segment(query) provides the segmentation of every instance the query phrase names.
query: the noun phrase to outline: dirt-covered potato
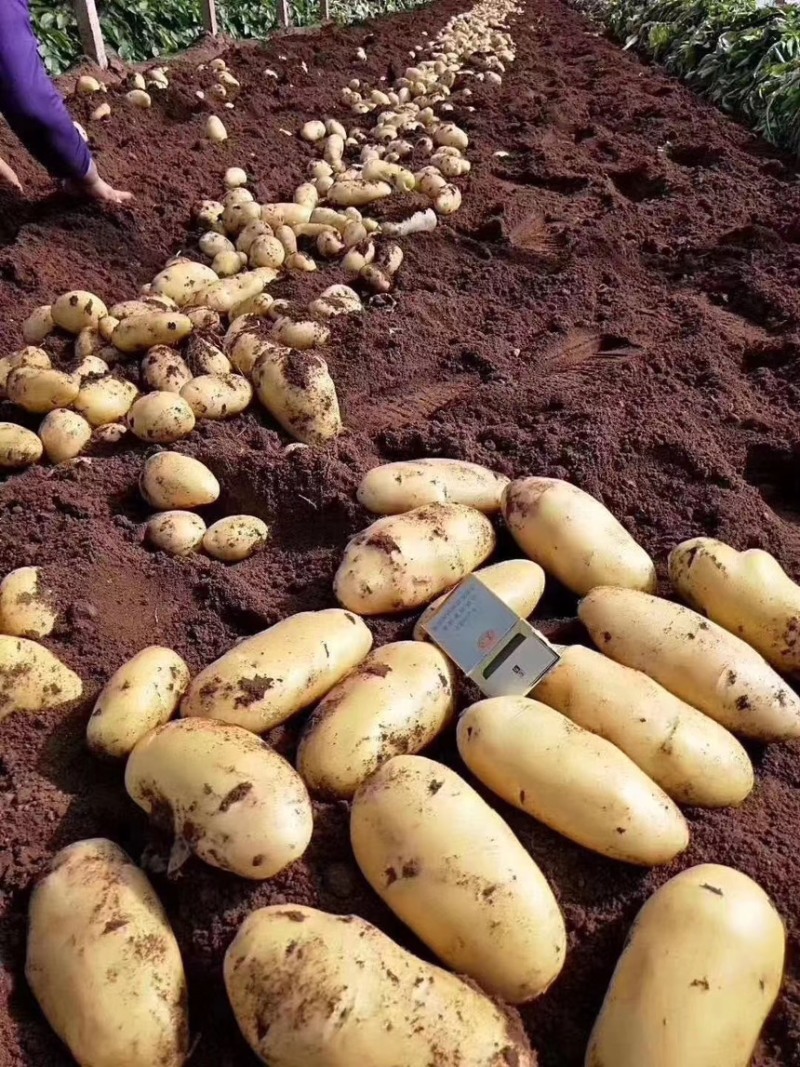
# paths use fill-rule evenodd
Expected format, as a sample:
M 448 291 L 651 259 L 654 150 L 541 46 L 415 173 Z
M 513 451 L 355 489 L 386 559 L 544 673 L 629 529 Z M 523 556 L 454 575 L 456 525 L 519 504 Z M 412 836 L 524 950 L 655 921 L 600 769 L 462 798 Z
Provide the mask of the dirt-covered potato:
M 39 567 L 28 566 L 15 569 L 7 574 L 0 584 L 0 633 L 34 639 L 45 637 L 51 633 L 58 616 L 54 595 L 45 582 Z
M 140 476 L 139 487 L 143 497 L 152 506 L 160 510 L 190 509 L 213 503 L 219 497 L 220 487 L 218 480 L 204 464 L 194 458 L 170 451 L 164 451 L 150 457 L 145 462 Z
M 164 911 L 146 875 L 111 841 L 98 838 L 74 843 L 55 854 L 47 873 L 34 889 L 30 904 L 25 976 L 48 1022 L 82 1067 L 182 1067 L 188 1055 L 189 1037 L 186 982 L 179 949 Z
M 4 469 L 8 470 L 23 468 L 38 462 L 42 455 L 43 447 L 42 442 L 36 434 L 29 430 L 14 423 L 0 422 L 0 470 Z
M 152 292 L 138 299 L 123 301 L 111 307 L 108 317 L 120 320 L 136 315 L 143 314 L 153 311 L 178 311 L 178 304 L 164 293 Z
M 0 397 L 5 395 L 9 376 L 14 370 L 24 367 L 34 367 L 45 369 L 52 367 L 49 355 L 42 349 L 28 344 L 22 349 L 0 358 Z
M 197 291 L 192 298 L 192 303 L 197 306 L 204 306 L 223 314 L 229 313 L 234 306 L 249 298 L 261 293 L 269 282 L 276 276 L 277 272 L 271 268 L 263 267 L 254 270 L 247 271 L 230 278 L 218 279 Z M 260 272 L 266 270 L 266 275 Z
M 366 656 L 372 646 L 372 635 L 362 620 L 341 608 L 298 613 L 237 644 L 194 678 L 182 703 L 182 715 L 224 720 L 262 734 L 321 698 Z
M 187 343 L 185 350 L 186 361 L 192 375 L 198 376 L 207 375 L 226 375 L 231 373 L 232 369 L 230 361 L 221 348 L 205 338 L 194 334 Z
M 454 679 L 450 661 L 438 648 L 412 641 L 400 641 L 377 648 L 323 699 L 309 719 L 298 747 L 296 767 L 313 792 L 330 797 L 349 798 L 367 777 L 395 755 L 419 752 L 434 740 L 451 720 L 454 712 Z
M 224 375 L 210 374 L 196 376 L 183 387 L 180 397 L 198 419 L 220 420 L 238 415 L 248 407 L 252 399 L 253 389 L 249 381 L 239 374 L 229 373 Z
M 566 931 L 560 909 L 544 876 L 504 821 L 455 771 L 421 756 L 400 755 L 383 764 L 356 792 L 351 809 L 351 841 L 357 862 L 368 881 L 389 907 L 454 971 L 471 977 L 487 992 L 513 1003 L 525 1002 L 543 993 L 560 973 L 566 954 Z
M 104 302 L 94 294 L 86 291 L 76 290 L 61 294 L 51 306 L 51 316 L 55 325 L 69 333 L 77 335 L 85 328 L 96 327 L 100 320 L 108 314 L 108 310 Z
M 672 694 L 642 672 L 629 668 L 584 646 L 559 647 L 560 661 L 535 687 L 535 699 L 553 707 L 578 725 L 616 745 L 675 801 L 692 806 L 721 807 L 740 804 L 753 789 L 754 771 L 745 749 L 723 726 Z
M 179 393 L 182 388 L 190 381 L 193 375 L 186 362 L 175 350 L 167 346 L 153 346 L 142 360 L 141 369 L 144 380 L 151 389 L 163 392 Z
M 175 442 L 191 433 L 195 426 L 195 416 L 190 405 L 183 397 L 172 392 L 157 391 L 146 394 L 135 401 L 128 412 L 127 420 L 131 430 L 136 437 L 145 441 L 166 444 Z
M 22 327 L 23 339 L 27 345 L 38 345 L 50 335 L 55 327 L 51 305 L 42 305 L 33 310 L 25 320 Z
M 586 1067 L 747 1067 L 751 1063 L 760 1032 L 778 996 L 783 977 L 786 937 L 784 926 L 775 905 L 759 885 L 737 869 L 714 864 L 704 864 L 686 869 L 661 886 L 648 900 L 637 915 L 616 968 L 588 1045 Z
M 292 350 L 270 342 L 258 342 L 252 351 L 257 354 L 251 371 L 252 381 L 257 397 L 282 428 L 298 440 L 308 445 L 323 446 L 341 433 L 342 426 L 337 393 L 325 360 L 316 353 Z M 237 350 L 246 348 L 244 335 L 241 345 L 237 345 Z
M 156 549 L 177 556 L 191 554 L 199 550 L 206 530 L 206 525 L 203 519 L 189 511 L 173 510 L 154 515 L 148 522 L 145 529 L 145 540 Z
M 311 802 L 301 778 L 286 760 L 250 731 L 225 723 L 200 718 L 176 720 L 156 728 L 136 745 L 126 764 L 125 786 L 132 799 L 155 819 L 166 819 L 175 838 L 169 868 L 176 871 L 192 852 L 211 865 L 257 881 L 272 877 L 303 855 L 310 841 L 313 825 Z
M 312 348 L 324 346 L 330 338 L 330 331 L 328 327 L 319 322 L 311 320 L 296 320 L 287 316 L 283 316 L 276 319 L 273 331 L 274 340 L 278 343 L 295 350 L 304 351 Z M 276 303 L 270 311 L 271 316 L 276 307 Z
M 618 586 L 651 592 L 656 588 L 656 573 L 652 560 L 601 502 L 571 483 L 552 478 L 530 477 L 512 482 L 504 492 L 503 513 L 507 526 L 522 550 L 575 593 L 583 596 L 596 586 Z
M 80 378 L 76 375 L 52 368 L 42 368 L 27 366 L 21 366 L 9 373 L 6 383 L 6 391 L 8 398 L 28 412 L 39 414 L 45 414 L 58 408 L 67 407 L 75 401 L 80 389 Z
M 108 376 L 100 378 L 91 378 L 82 383 L 73 405 L 75 409 L 94 427 L 117 422 L 125 417 L 139 394 L 136 386 L 124 379 Z
M 475 509 L 459 504 L 430 504 L 402 514 L 381 518 L 349 541 L 334 580 L 334 592 L 340 603 L 349 610 L 368 615 L 408 611 L 426 604 L 465 577 L 483 562 L 495 547 L 495 532 L 487 517 Z
M 459 753 L 471 772 L 492 792 L 582 846 L 619 861 L 646 866 L 668 863 L 689 845 L 689 830 L 682 813 L 666 794 L 616 746 L 579 726 L 553 708 L 525 697 L 508 696 L 483 700 L 466 709 L 460 718 L 457 733 Z
M 379 514 L 399 514 L 430 503 L 461 503 L 488 514 L 499 512 L 503 493 L 510 479 L 479 465 L 459 460 L 439 458 L 426 458 L 418 460 L 393 462 L 373 468 L 364 475 L 357 490 L 357 499 L 369 511 Z
M 238 562 L 249 557 L 266 542 L 269 532 L 267 524 L 258 517 L 250 515 L 233 515 L 220 519 L 209 527 L 203 538 L 202 547 L 210 556 L 225 562 Z
M 628 667 L 640 670 L 681 699 L 735 733 L 763 741 L 785 740 L 800 737 L 800 698 L 752 647 L 737 637 L 688 608 L 635 590 L 599 587 L 580 602 L 578 614 L 600 651 Z
M 27 638 L 0 635 L 0 720 L 15 711 L 24 711 L 36 713 L 68 703 L 78 698 L 82 692 L 82 680 L 45 647 Z
M 66 409 L 58 408 L 48 413 L 38 428 L 38 433 L 48 459 L 53 463 L 60 463 L 72 459 L 81 453 L 91 439 L 92 427 L 82 415 Z
M 224 974 L 228 996 L 242 1033 L 259 1059 L 276 1067 L 345 1067 L 368 1062 L 370 1067 L 423 1067 L 435 1049 L 437 1067 L 534 1067 L 535 1061 L 522 1032 L 496 1004 L 464 981 L 411 955 L 360 917 L 332 915 L 294 903 L 263 908 L 248 915 L 225 955 Z
M 110 678 L 99 695 L 87 725 L 87 743 L 93 753 L 110 758 L 125 758 L 150 730 L 167 722 L 173 715 L 188 685 L 190 676 L 188 667 L 182 658 L 171 649 L 158 646 L 149 646 L 121 665 Z
M 192 298 L 197 291 L 207 285 L 216 281 L 218 277 L 211 268 L 203 264 L 184 260 L 168 267 L 155 278 L 152 283 L 152 293 L 157 294 L 163 294 L 173 300 L 178 307 L 182 307 L 191 302 Z M 220 214 L 223 209 L 220 204 Z
M 178 312 L 154 311 L 124 318 L 113 331 L 112 340 L 114 346 L 124 353 L 133 353 L 147 350 L 155 346 L 164 345 L 168 346 L 177 345 L 192 333 L 193 326 L 191 320 L 185 315 Z

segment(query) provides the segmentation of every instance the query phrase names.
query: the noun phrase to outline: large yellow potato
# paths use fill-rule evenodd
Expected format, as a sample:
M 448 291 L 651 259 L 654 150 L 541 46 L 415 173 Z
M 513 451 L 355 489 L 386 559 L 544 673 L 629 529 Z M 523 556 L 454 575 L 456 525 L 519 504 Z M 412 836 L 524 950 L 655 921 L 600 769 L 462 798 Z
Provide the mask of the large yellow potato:
M 83 686 L 80 678 L 45 647 L 32 640 L 20 637 L 0 635 L 0 720 L 15 711 L 38 712 L 65 704 L 76 699 L 81 695 Z
M 764 742 L 800 737 L 800 700 L 759 654 L 746 643 L 690 609 L 650 595 L 626 589 L 600 587 L 588 595 L 579 605 L 579 615 L 600 651 L 625 665 L 644 672 L 679 698 L 692 705 L 732 731 Z
M 669 692 L 642 672 L 628 668 L 584 646 L 559 647 L 560 661 L 535 687 L 536 699 L 556 709 L 575 723 L 617 746 L 672 798 L 682 804 L 710 807 L 738 806 L 754 788 L 754 770 L 745 749 L 724 727 Z
M 197 419 L 212 419 L 216 420 L 234 417 L 246 409 L 252 400 L 253 389 L 248 380 L 240 374 L 227 373 L 223 375 L 210 373 L 196 376 L 183 387 L 180 394 L 181 398 L 189 407 Z
M 275 343 L 258 341 L 257 356 L 251 367 L 252 381 L 259 400 L 281 426 L 296 439 L 308 445 L 323 446 L 341 433 L 342 425 L 337 393 L 325 360 L 316 352 L 296 351 Z M 244 354 L 253 347 L 249 335 L 245 334 L 236 349 Z
M 657 584 L 653 561 L 601 502 L 576 486 L 558 479 L 531 477 L 512 482 L 504 492 L 503 512 L 508 528 L 523 551 L 575 593 L 584 595 L 597 585 L 619 586 L 653 592 Z
M 48 459 L 54 463 L 61 463 L 76 457 L 90 441 L 93 428 L 83 416 L 73 411 L 58 408 L 48 413 L 38 428 L 38 433 Z
M 125 767 L 125 787 L 132 799 L 158 821 L 166 815 L 175 838 L 169 865 L 174 873 L 192 852 L 211 865 L 256 881 L 270 878 L 303 855 L 311 838 L 314 821 L 309 796 L 301 778 L 286 760 L 251 732 L 236 726 L 207 719 L 180 719 L 152 729 L 134 748 Z
M 721 626 L 740 637 L 762 654 L 767 661 L 784 673 L 800 672 L 800 586 L 792 580 L 773 556 L 759 549 L 751 549 L 741 552 L 713 538 L 698 537 L 679 544 L 669 556 L 669 573 L 673 584 L 683 599 Z
M 199 289 L 191 299 L 192 306 L 201 306 L 209 308 L 220 313 L 227 313 L 237 304 L 262 292 L 278 272 L 273 269 L 262 268 L 241 273 L 234 277 L 219 279 Z
M 168 267 L 157 276 L 152 283 L 152 293 L 168 296 L 178 307 L 182 307 L 190 303 L 194 294 L 202 287 L 218 280 L 215 272 L 208 266 L 198 263 L 186 261 L 182 261 Z
M 11 401 L 31 413 L 46 414 L 56 409 L 71 405 L 79 394 L 80 380 L 77 375 L 72 374 L 52 368 L 40 368 L 27 365 L 23 365 L 11 371 L 6 382 L 6 392 Z
M 372 635 L 362 619 L 340 608 L 295 614 L 236 645 L 194 678 L 182 703 L 181 712 L 184 716 L 196 716 L 233 723 L 259 733 L 272 728 L 318 700 L 366 656 L 372 646 Z
M 37 462 L 42 457 L 43 445 L 39 437 L 31 431 L 14 423 L 0 422 L 0 470 L 11 470 L 26 467 Z
M 192 332 L 193 324 L 187 316 L 178 312 L 162 311 L 153 311 L 134 315 L 120 321 L 113 331 L 112 338 L 113 345 L 124 353 L 132 353 L 146 350 L 159 345 L 172 346 L 177 345 Z
M 50 309 L 51 316 L 54 324 L 65 331 L 76 335 L 88 327 L 95 327 L 100 320 L 108 314 L 107 308 L 103 301 L 94 294 L 86 291 L 76 290 L 62 294 L 55 300 Z
M 334 591 L 338 600 L 348 609 L 366 615 L 408 611 L 424 605 L 468 575 L 490 555 L 496 544 L 495 532 L 489 519 L 476 509 L 459 504 L 430 504 L 399 515 L 383 517 L 350 540 L 334 580 Z
M 534 1067 L 535 1061 L 522 1032 L 493 1002 L 462 980 L 409 954 L 371 924 L 356 916 L 334 916 L 304 906 L 289 904 L 258 909 L 245 920 L 226 953 L 224 971 L 227 992 L 241 1031 L 260 1061 L 274 1067 L 418 1067 L 435 1062 L 438 1067 Z
M 31 566 L 18 568 L 8 573 L 0 584 L 0 634 L 37 639 L 49 635 L 52 631 L 58 616 L 54 595 L 45 582 L 40 568 Z
M 131 406 L 127 416 L 127 422 L 133 434 L 141 440 L 166 444 L 175 442 L 191 433 L 195 426 L 195 415 L 187 400 L 173 392 L 165 391 L 153 391 L 137 399 Z
M 127 414 L 139 394 L 135 384 L 126 380 L 107 376 L 99 378 L 91 378 L 82 384 L 73 406 L 92 426 L 100 426 L 119 421 Z
M 565 960 L 566 932 L 558 904 L 543 874 L 500 816 L 468 784 L 449 768 L 420 756 L 397 756 L 387 762 L 359 788 L 352 803 L 350 830 L 354 855 L 367 880 L 393 911 L 451 968 L 474 979 L 488 992 L 512 1003 L 526 1002 L 544 992 L 559 974 Z
M 188 509 L 213 503 L 220 495 L 220 484 L 208 467 L 192 457 L 170 451 L 164 451 L 149 457 L 144 463 L 139 481 L 139 487 L 143 497 L 152 506 L 160 510 Z
M 101 838 L 76 842 L 58 852 L 31 896 L 25 973 L 29 984 L 48 1021 L 82 1067 L 182 1067 L 188 1054 L 187 988 L 179 949 L 161 904 L 146 876 L 115 843 Z
M 480 465 L 458 460 L 439 458 L 426 458 L 417 460 L 390 463 L 373 468 L 364 475 L 357 490 L 357 497 L 360 503 L 371 512 L 379 514 L 399 514 L 430 503 L 458 503 L 467 505 L 489 514 L 499 511 L 503 492 L 509 482 L 508 478 Z
M 110 678 L 99 695 L 87 725 L 87 740 L 89 748 L 97 754 L 114 758 L 126 757 L 150 730 L 166 722 L 172 717 L 189 682 L 189 670 L 183 659 L 171 649 L 158 646 L 149 646 L 121 665 Z
M 375 650 L 322 700 L 310 718 L 298 747 L 297 766 L 302 777 L 313 791 L 327 796 L 349 798 L 369 775 L 394 755 L 419 752 L 439 734 L 452 718 L 454 710 L 454 678 L 450 661 L 438 648 L 413 641 L 403 641 L 385 645 Z
M 654 893 L 639 912 L 613 976 L 588 1047 L 585 1067 L 749 1067 L 762 1026 L 778 995 L 784 973 L 785 933 L 781 919 L 768 895 L 746 875 L 725 865 L 703 864 L 681 872 Z

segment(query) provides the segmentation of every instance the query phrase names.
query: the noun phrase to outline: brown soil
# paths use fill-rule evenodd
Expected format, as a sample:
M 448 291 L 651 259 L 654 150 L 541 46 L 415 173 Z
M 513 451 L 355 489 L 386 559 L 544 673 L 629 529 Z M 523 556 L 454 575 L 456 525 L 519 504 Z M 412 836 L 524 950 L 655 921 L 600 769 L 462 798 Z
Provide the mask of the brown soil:
M 221 957 L 242 917 L 255 906 L 286 901 L 360 914 L 425 955 L 369 890 L 350 857 L 345 804 L 318 804 L 314 840 L 306 858 L 273 881 L 252 885 L 191 860 L 174 882 L 161 875 L 168 847 L 124 794 L 120 768 L 102 765 L 85 750 L 83 732 L 92 701 L 110 672 L 148 642 L 175 647 L 197 670 L 233 643 L 292 612 L 331 605 L 331 578 L 346 538 L 366 523 L 353 497 L 359 475 L 377 461 L 440 454 L 484 463 L 513 476 L 533 472 L 569 478 L 601 497 L 660 561 L 678 540 L 701 533 L 771 550 L 800 578 L 800 299 L 800 191 L 789 163 L 664 76 L 606 42 L 558 0 L 531 0 L 514 29 L 519 59 L 501 88 L 475 91 L 475 111 L 456 112 L 474 142 L 464 209 L 434 235 L 408 240 L 398 293 L 362 317 L 336 323 L 328 356 L 350 432 L 329 450 L 283 452 L 287 438 L 256 410 L 225 425 L 204 424 L 179 448 L 206 461 L 223 482 L 223 496 L 207 517 L 246 511 L 264 517 L 273 532 L 266 550 L 232 568 L 203 557 L 173 560 L 141 547 L 144 507 L 135 486 L 146 447 L 129 443 L 63 469 L 37 467 L 0 487 L 2 569 L 38 563 L 64 606 L 63 623 L 48 644 L 83 676 L 87 699 L 77 708 L 41 716 L 12 716 L 0 726 L 0 1001 L 0 1067 L 66 1067 L 69 1057 L 44 1022 L 23 979 L 25 917 L 29 888 L 55 849 L 79 838 L 106 834 L 148 865 L 174 924 L 189 972 L 196 1067 L 237 1067 L 255 1062 L 238 1035 L 221 982 Z M 338 89 L 352 77 L 394 78 L 422 29 L 433 34 L 466 0 L 444 0 L 426 10 L 356 30 L 332 29 L 231 51 L 229 62 L 246 87 L 235 112 L 223 114 L 232 137 L 222 148 L 199 141 L 203 114 L 191 95 L 198 82 L 187 59 L 173 89 L 147 113 L 116 106 L 107 124 L 91 124 L 102 171 L 137 191 L 136 208 L 103 215 L 48 195 L 48 182 L 4 136 L 0 141 L 28 185 L 23 204 L 0 189 L 0 330 L 5 351 L 19 345 L 19 323 L 29 309 L 78 284 L 113 300 L 130 297 L 184 241 L 192 200 L 214 193 L 227 165 L 244 164 L 255 174 L 260 199 L 287 197 L 310 153 L 292 133 L 302 121 L 337 108 Z M 515 812 L 502 810 L 554 885 L 571 931 L 568 962 L 553 990 L 521 1013 L 543 1067 L 577 1067 L 627 928 L 646 895 L 682 866 L 711 860 L 735 865 L 760 881 L 786 918 L 792 942 L 786 983 L 755 1060 L 757 1067 L 800 1065 L 800 965 L 798 958 L 800 775 L 797 746 L 777 745 L 755 752 L 757 789 L 740 811 L 691 812 L 692 848 L 670 869 L 646 872 L 596 858 Z M 552 586 L 540 616 L 546 629 L 577 635 L 574 600 Z M 379 641 L 410 634 L 411 618 L 373 623 Z M 298 723 L 272 736 L 279 750 L 292 754 Z M 459 767 L 450 737 L 433 753 Z M 294 297 L 299 287 L 282 282 L 277 291 Z M 303 280 L 306 291 L 336 279 Z M 370 60 L 361 65 L 354 54 L 363 43 Z

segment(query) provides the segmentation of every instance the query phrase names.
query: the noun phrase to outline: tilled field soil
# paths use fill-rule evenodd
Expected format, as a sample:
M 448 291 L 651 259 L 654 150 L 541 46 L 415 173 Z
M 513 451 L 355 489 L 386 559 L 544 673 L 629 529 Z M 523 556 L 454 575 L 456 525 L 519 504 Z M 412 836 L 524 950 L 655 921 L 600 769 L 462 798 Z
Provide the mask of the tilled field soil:
M 332 604 L 331 580 L 346 539 L 368 521 L 353 499 L 358 477 L 377 461 L 437 454 L 476 461 L 513 475 L 532 473 L 568 478 L 600 497 L 660 561 L 678 540 L 701 533 L 771 550 L 800 579 L 800 298 L 800 189 L 790 164 L 662 75 L 618 50 L 557 0 L 531 0 L 512 28 L 519 58 L 500 89 L 476 86 L 473 111 L 460 107 L 454 117 L 471 135 L 472 176 L 462 182 L 465 207 L 433 235 L 408 240 L 395 305 L 336 323 L 328 357 L 349 431 L 333 448 L 283 453 L 288 439 L 256 409 L 226 424 L 205 423 L 178 448 L 207 462 L 224 485 L 207 519 L 238 511 L 260 515 L 272 528 L 267 549 L 232 567 L 201 557 L 177 560 L 149 552 L 140 542 L 145 509 L 135 487 L 145 448 L 132 442 L 62 468 L 36 467 L 0 486 L 2 572 L 36 562 L 58 593 L 64 616 L 48 645 L 84 678 L 86 699 L 77 707 L 42 716 L 12 715 L 0 728 L 0 1067 L 66 1067 L 70 1058 L 45 1023 L 22 978 L 29 888 L 55 850 L 79 838 L 106 835 L 156 870 L 168 847 L 124 793 L 121 768 L 99 764 L 84 748 L 84 727 L 94 697 L 112 670 L 147 643 L 171 645 L 197 670 L 233 643 L 290 613 Z M 305 119 L 340 112 L 339 89 L 352 77 L 389 80 L 401 74 L 423 29 L 432 36 L 466 0 L 448 1 L 365 28 L 298 35 L 225 53 L 245 89 L 235 111 L 224 115 L 231 137 L 223 147 L 200 141 L 203 120 L 192 56 L 174 65 L 174 86 L 148 113 L 118 105 L 107 124 L 90 124 L 103 172 L 137 192 L 136 208 L 103 215 L 49 195 L 48 183 L 4 136 L 0 144 L 28 183 L 25 203 L 0 190 L 0 334 L 4 352 L 20 345 L 19 323 L 30 309 L 68 288 L 85 287 L 112 301 L 132 296 L 186 240 L 190 205 L 201 196 L 218 195 L 225 167 L 240 163 L 253 173 L 259 200 L 288 198 L 311 153 L 294 135 Z M 693 844 L 677 865 L 649 872 L 606 861 L 567 842 L 517 812 L 501 809 L 554 886 L 567 920 L 571 943 L 565 970 L 550 992 L 521 1013 L 543 1067 L 577 1067 L 630 921 L 648 894 L 681 867 L 705 861 L 733 864 L 762 883 L 788 922 L 791 944 L 786 983 L 755 1060 L 757 1067 L 800 1065 L 800 802 L 797 746 L 753 750 L 758 787 L 740 811 L 689 812 Z M 241 1067 L 255 1062 L 238 1033 L 220 980 L 222 955 L 243 916 L 266 903 L 293 901 L 368 918 L 413 950 L 426 954 L 367 888 L 350 855 L 345 804 L 317 804 L 314 840 L 304 860 L 266 884 L 248 883 L 191 860 L 175 881 L 153 874 L 179 939 L 190 981 L 195 1067 Z M 551 584 L 538 618 L 545 631 L 579 638 L 574 600 Z M 410 635 L 411 618 L 373 623 L 378 641 Z M 291 757 L 298 723 L 270 737 Z M 459 767 L 451 738 L 433 753 Z M 338 278 L 329 273 L 304 285 L 321 288 Z M 501 557 L 514 551 L 501 534 Z

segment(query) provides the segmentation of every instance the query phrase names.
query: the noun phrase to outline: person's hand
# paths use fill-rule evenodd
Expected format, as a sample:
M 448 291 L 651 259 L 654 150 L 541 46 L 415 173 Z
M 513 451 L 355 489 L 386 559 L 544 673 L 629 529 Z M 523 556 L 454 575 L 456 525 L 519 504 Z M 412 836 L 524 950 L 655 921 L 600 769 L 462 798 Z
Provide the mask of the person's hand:
M 16 189 L 17 191 L 22 192 L 22 185 L 15 171 L 0 157 L 0 180 Z
M 133 199 L 133 193 L 117 190 L 101 178 L 93 161 L 85 178 L 80 181 L 72 181 L 67 183 L 67 189 L 75 195 L 101 203 L 117 205 L 123 204 Z

